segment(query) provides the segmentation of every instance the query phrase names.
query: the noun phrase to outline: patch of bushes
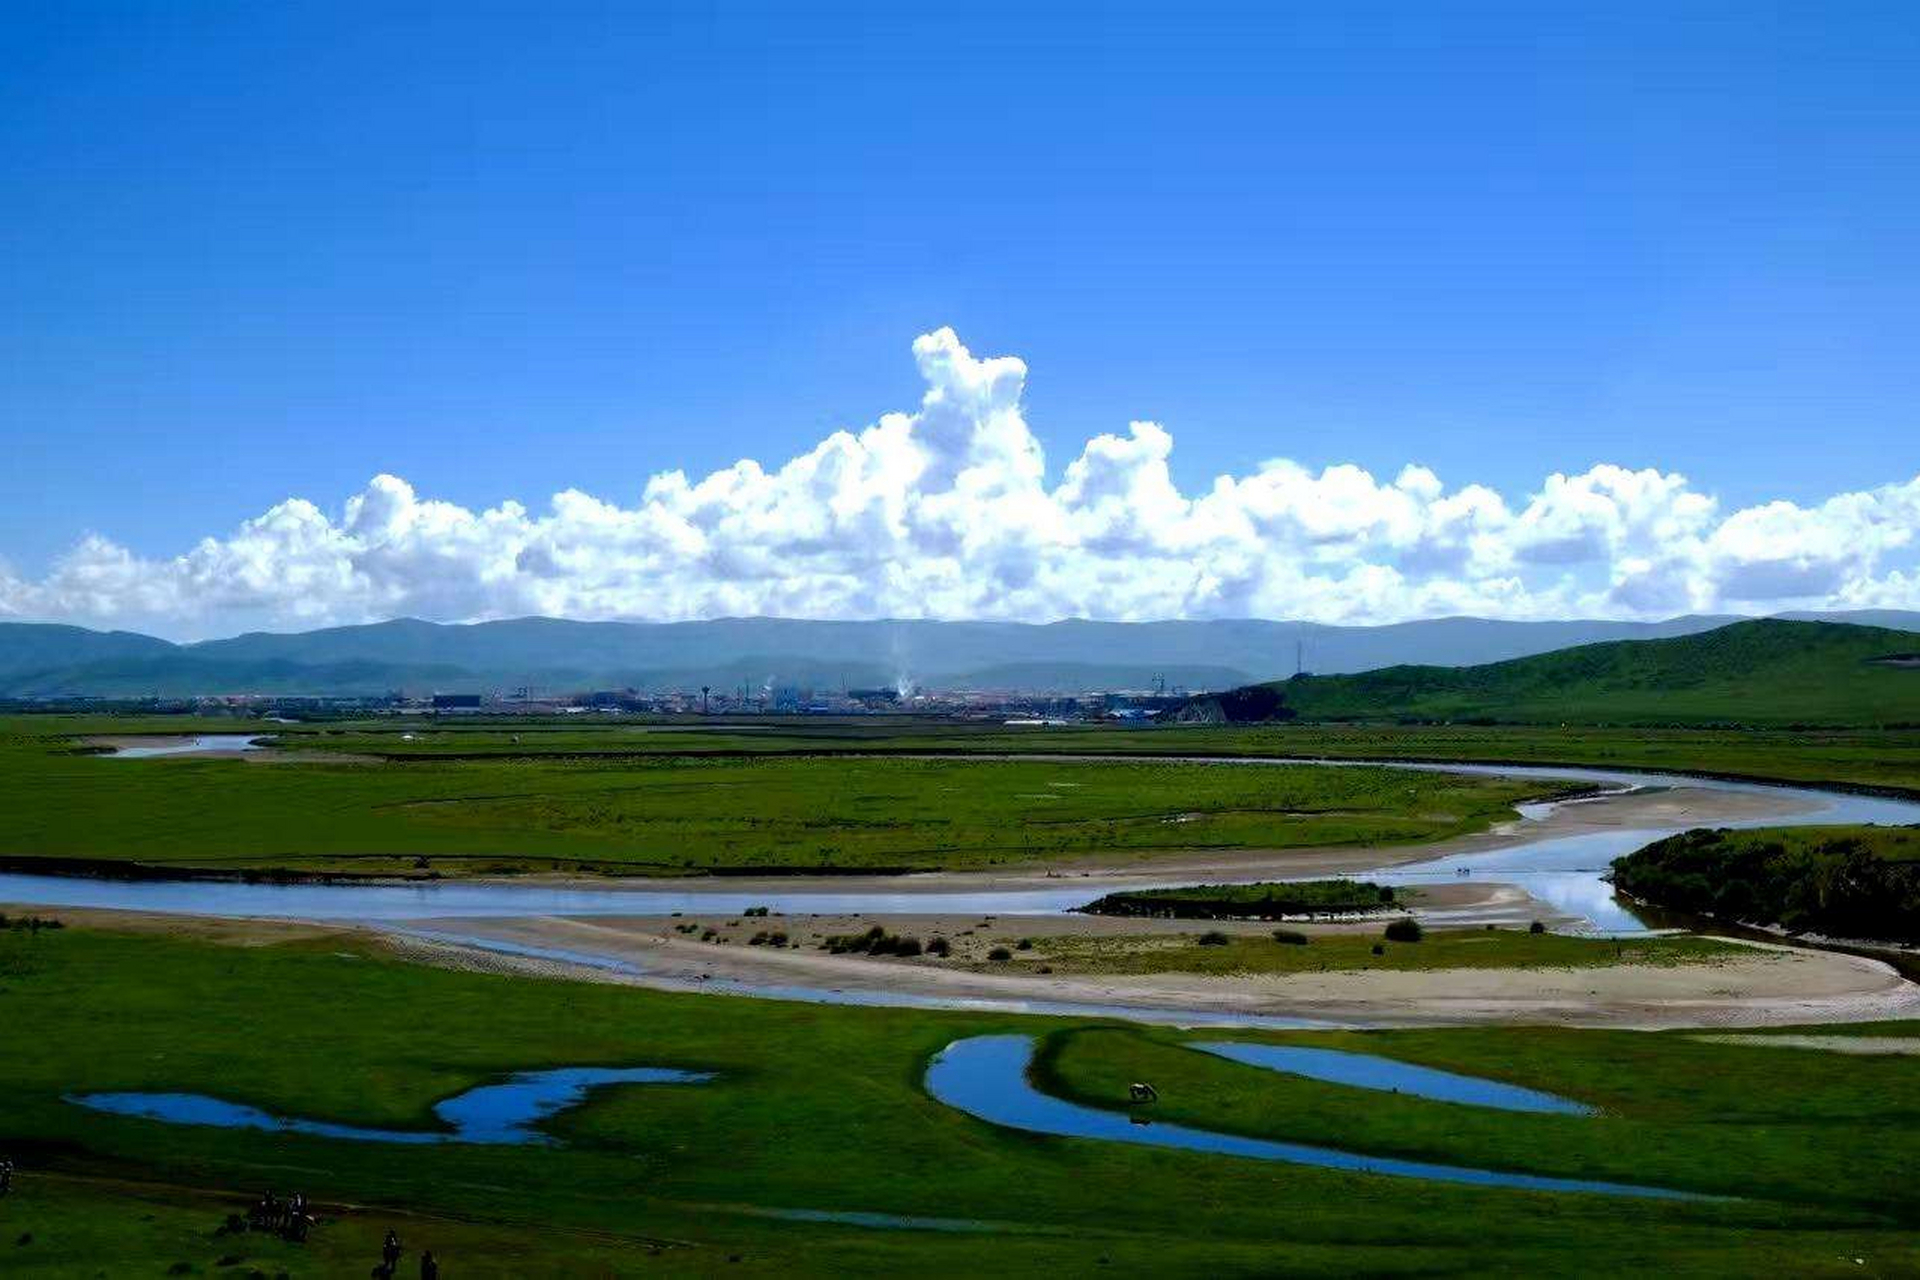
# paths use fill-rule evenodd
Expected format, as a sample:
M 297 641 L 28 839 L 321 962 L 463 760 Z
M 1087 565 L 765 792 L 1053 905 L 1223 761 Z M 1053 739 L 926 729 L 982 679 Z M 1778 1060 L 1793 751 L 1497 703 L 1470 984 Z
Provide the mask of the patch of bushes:
M 830 935 L 819 946 L 833 954 L 867 954 L 877 956 L 892 956 L 910 957 L 922 954 L 922 945 L 917 938 L 890 934 L 882 926 L 874 925 L 864 932 L 857 934 Z
M 950 944 L 946 938 L 939 936 L 935 936 L 928 941 L 925 948 L 928 955 L 944 958 L 950 954 Z
M 1920 943 L 1920 834 L 1909 828 L 1867 828 L 1768 832 L 1697 829 L 1666 838 L 1613 862 L 1614 885 L 1636 898 L 1665 907 L 1801 932 Z
M 1540 935 L 1545 933 L 1546 929 L 1544 925 L 1541 921 L 1535 920 L 1530 923 L 1528 932 L 1532 935 Z
M 1308 945 L 1310 940 L 1306 934 L 1297 931 L 1285 929 L 1277 929 L 1272 932 L 1272 937 L 1275 942 L 1287 945 Z
M 1410 916 L 1390 921 L 1384 929 L 1384 936 L 1390 941 L 1413 943 L 1421 941 L 1424 935 L 1421 925 Z
M 1226 933 L 1218 931 L 1209 931 L 1200 935 L 1197 940 L 1197 945 L 1204 946 L 1228 946 L 1231 940 Z
M 990 961 L 1003 963 L 1013 960 L 1012 952 L 1004 946 L 996 946 L 989 951 L 987 957 Z

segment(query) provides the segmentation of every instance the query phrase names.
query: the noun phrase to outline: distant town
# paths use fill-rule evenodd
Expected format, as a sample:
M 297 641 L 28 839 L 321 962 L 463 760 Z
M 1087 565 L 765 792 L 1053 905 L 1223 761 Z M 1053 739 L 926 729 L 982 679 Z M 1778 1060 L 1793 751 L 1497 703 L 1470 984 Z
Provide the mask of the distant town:
M 709 687 L 668 692 L 645 692 L 629 688 L 572 692 L 523 687 L 503 690 L 339 696 L 221 694 L 189 697 L 60 697 L 0 699 L 0 711 L 15 713 L 96 713 L 207 716 L 293 721 L 369 716 L 446 717 L 668 716 L 685 717 L 906 715 L 1021 724 L 1151 721 L 1177 712 L 1211 690 L 1173 686 L 1156 679 L 1143 688 L 1072 694 L 1052 694 L 906 688 L 850 688 L 826 690 L 792 685 L 724 689 Z

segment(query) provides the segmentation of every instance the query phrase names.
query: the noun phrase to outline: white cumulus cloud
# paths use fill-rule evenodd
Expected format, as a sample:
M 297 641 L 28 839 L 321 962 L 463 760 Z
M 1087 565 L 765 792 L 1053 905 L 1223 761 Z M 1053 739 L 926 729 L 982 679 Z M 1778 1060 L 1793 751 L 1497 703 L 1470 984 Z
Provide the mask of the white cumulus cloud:
M 974 357 L 948 328 L 912 344 L 926 390 L 916 412 L 887 414 L 860 431 L 840 431 L 774 469 L 750 459 L 697 479 L 675 470 L 651 476 L 635 499 L 565 490 L 536 510 L 512 501 L 481 512 L 423 496 L 405 479 L 380 474 L 333 512 L 296 497 L 168 559 L 143 559 L 99 534 L 86 536 L 36 581 L 0 568 L 0 616 L 128 627 L 196 637 L 252 627 L 292 628 L 402 616 L 460 621 L 529 615 L 668 620 L 728 616 L 1149 619 L 1242 616 L 1376 623 L 1455 612 L 1504 617 L 1665 616 L 1685 611 L 1920 606 L 1920 476 L 1807 506 L 1781 501 L 1729 512 L 1679 474 L 1599 465 L 1577 475 L 1552 474 L 1516 500 L 1474 482 L 1452 487 L 1416 461 L 1388 481 L 1350 464 L 1314 470 L 1282 458 L 1185 494 L 1171 476 L 1172 434 L 1152 421 L 1094 438 L 1050 480 L 1044 452 L 1023 415 L 1024 362 Z

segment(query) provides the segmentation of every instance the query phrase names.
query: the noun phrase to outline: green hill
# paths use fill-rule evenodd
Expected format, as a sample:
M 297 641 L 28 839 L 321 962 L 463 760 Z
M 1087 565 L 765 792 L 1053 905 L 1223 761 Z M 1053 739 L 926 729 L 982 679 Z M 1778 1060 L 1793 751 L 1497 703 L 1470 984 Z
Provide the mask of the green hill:
M 1910 660 L 1920 649 L 1920 633 L 1844 624 L 1766 619 L 1735 623 L 1705 633 L 1669 639 L 1599 643 L 1475 667 L 1397 666 L 1354 675 L 1300 676 L 1266 686 L 1280 694 L 1287 715 L 1306 720 L 1483 721 L 1521 723 L 1856 725 L 1920 724 L 1920 664 Z

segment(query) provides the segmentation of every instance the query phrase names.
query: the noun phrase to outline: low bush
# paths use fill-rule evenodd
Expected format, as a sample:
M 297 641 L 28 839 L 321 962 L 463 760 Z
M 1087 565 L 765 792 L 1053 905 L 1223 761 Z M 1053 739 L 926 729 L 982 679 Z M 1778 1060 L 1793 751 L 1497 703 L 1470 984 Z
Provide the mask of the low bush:
M 859 953 L 879 956 L 892 955 L 905 957 L 922 955 L 922 945 L 917 938 L 889 934 L 882 926 L 874 925 L 862 934 L 831 935 L 819 945 L 833 954 Z
M 996 946 L 988 952 L 988 960 L 996 962 L 1008 962 L 1012 960 L 1012 952 L 1004 946 Z
M 1297 931 L 1284 929 L 1277 929 L 1272 932 L 1272 937 L 1275 942 L 1288 945 L 1308 945 L 1309 941 L 1308 936 Z
M 1544 934 L 1546 931 L 1544 924 L 1540 921 L 1536 920 L 1530 923 L 1529 928 L 1529 934 L 1536 935 Z
M 1227 946 L 1231 940 L 1227 934 L 1219 931 L 1209 931 L 1200 935 L 1197 940 L 1197 944 L 1201 946 Z
M 1389 941 L 1406 942 L 1418 942 L 1424 937 L 1424 931 L 1418 922 L 1409 916 L 1390 921 L 1385 928 L 1384 935 Z

